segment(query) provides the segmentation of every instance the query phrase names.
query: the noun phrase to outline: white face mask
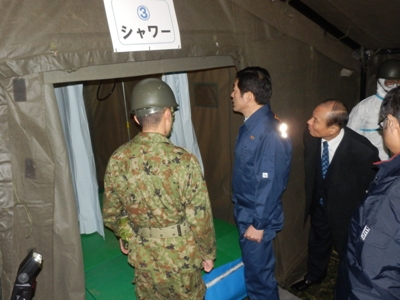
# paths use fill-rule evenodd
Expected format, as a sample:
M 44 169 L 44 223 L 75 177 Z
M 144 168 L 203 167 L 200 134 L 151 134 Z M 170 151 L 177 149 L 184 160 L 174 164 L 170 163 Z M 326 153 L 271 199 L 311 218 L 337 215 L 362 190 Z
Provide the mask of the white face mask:
M 398 84 L 395 84 L 388 86 L 385 85 L 385 80 L 387 79 L 380 78 L 378 79 L 377 88 L 377 92 L 380 96 L 385 97 L 387 93 L 398 86 Z
M 398 84 L 394 83 L 396 84 L 388 85 L 390 86 L 385 85 L 385 80 L 387 79 L 379 78 L 378 81 L 378 88 L 380 87 L 387 93 L 394 89 L 398 87 Z

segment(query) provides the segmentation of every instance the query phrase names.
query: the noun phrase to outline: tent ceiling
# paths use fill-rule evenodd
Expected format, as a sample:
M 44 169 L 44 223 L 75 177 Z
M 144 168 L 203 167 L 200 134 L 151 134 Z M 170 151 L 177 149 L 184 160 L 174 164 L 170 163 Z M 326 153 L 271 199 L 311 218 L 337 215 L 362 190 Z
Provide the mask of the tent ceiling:
M 400 19 L 398 16 L 400 9 L 400 1 L 396 0 L 389 0 L 385 1 L 379 0 L 303 0 L 289 0 L 291 4 L 296 5 L 296 3 L 301 2 L 310 8 L 327 21 L 344 33 L 344 36 L 346 36 L 366 49 L 374 50 L 400 48 Z

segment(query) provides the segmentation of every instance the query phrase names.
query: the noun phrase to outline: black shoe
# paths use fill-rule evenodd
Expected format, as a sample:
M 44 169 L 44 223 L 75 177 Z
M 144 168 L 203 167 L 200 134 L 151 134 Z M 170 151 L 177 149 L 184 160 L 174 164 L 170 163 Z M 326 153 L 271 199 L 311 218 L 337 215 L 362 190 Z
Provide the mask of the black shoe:
M 298 291 L 303 291 L 307 289 L 312 285 L 316 284 L 320 284 L 322 282 L 320 281 L 311 281 L 307 279 L 304 279 L 296 283 L 291 286 L 291 289 Z

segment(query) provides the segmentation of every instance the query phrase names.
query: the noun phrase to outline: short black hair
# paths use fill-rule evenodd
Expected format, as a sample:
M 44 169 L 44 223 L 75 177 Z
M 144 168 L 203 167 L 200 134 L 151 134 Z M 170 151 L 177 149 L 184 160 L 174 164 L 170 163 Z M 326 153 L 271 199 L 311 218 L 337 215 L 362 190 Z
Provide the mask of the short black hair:
M 340 127 L 338 128 L 344 128 L 347 124 L 349 116 L 348 114 L 348 110 L 346 106 L 343 102 L 337 100 L 331 99 L 327 100 L 325 100 L 322 104 L 328 105 L 332 105 L 332 108 L 327 117 L 326 122 L 326 126 L 329 127 L 333 125 L 336 125 Z
M 247 67 L 237 73 L 236 78 L 238 80 L 237 85 L 240 91 L 241 95 L 249 91 L 252 92 L 255 97 L 255 101 L 259 104 L 263 105 L 269 103 L 272 95 L 272 89 L 271 78 L 269 73 L 266 69 L 259 67 Z
M 154 113 L 141 116 L 136 116 L 137 119 L 142 128 L 151 128 L 157 126 L 161 121 L 162 117 L 164 113 L 167 108 L 165 108 L 162 110 Z
M 380 113 L 381 119 L 382 119 L 386 118 L 388 114 L 390 114 L 394 117 L 399 121 L 400 121 L 400 87 L 398 87 L 388 92 L 383 101 L 381 106 Z

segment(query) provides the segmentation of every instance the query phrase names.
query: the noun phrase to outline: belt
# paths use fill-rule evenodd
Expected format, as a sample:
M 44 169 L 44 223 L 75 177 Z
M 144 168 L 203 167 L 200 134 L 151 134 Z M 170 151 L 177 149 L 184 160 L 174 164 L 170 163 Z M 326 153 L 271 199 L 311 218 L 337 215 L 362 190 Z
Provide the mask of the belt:
M 161 238 L 176 237 L 186 235 L 190 230 L 189 224 L 185 221 L 185 222 L 167 227 L 157 228 L 146 227 L 138 228 L 138 229 L 137 233 L 141 236 L 145 238 Z

